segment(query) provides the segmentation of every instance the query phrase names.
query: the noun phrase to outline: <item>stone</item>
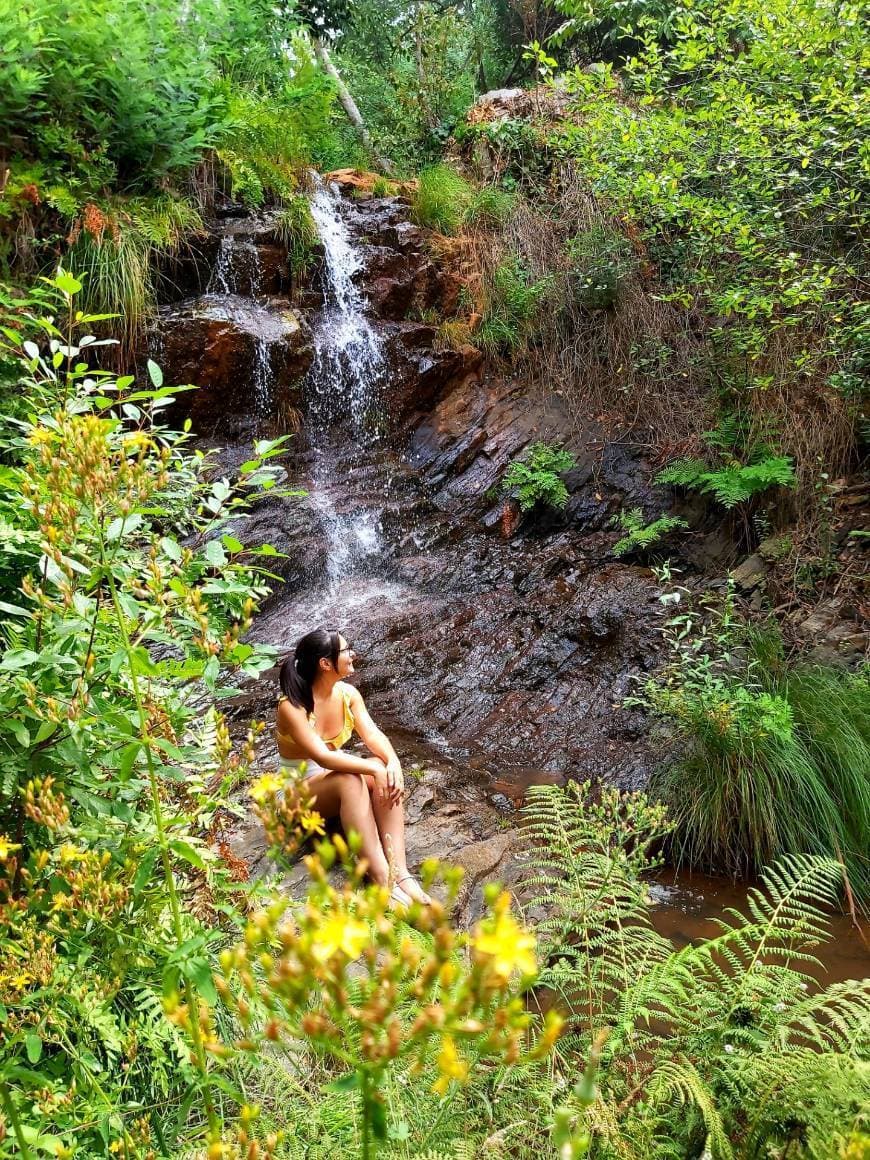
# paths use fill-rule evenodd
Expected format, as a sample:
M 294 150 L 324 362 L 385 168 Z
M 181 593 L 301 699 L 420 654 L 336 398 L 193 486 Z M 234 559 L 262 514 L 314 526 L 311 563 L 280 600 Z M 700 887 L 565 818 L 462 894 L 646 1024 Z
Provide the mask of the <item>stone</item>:
M 758 587 L 764 580 L 768 572 L 768 564 L 761 555 L 756 553 L 750 556 L 731 572 L 731 577 L 738 586 L 746 591 L 750 591 Z
M 257 429 L 259 423 L 267 417 L 271 425 L 289 422 L 288 413 L 301 405 L 300 383 L 313 358 L 310 330 L 291 308 L 258 303 L 231 295 L 207 294 L 160 310 L 157 334 L 151 355 L 162 367 L 167 384 L 195 384 L 199 390 L 179 395 L 174 413 L 191 418 L 195 431 L 204 436 L 241 437 Z M 261 381 L 257 373 L 266 360 L 269 379 L 260 369 Z

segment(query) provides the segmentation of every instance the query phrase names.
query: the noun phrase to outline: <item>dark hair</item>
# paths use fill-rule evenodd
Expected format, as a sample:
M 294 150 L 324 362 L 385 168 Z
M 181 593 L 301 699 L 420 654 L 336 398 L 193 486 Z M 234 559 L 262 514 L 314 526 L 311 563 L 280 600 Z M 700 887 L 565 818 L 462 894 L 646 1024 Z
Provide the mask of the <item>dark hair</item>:
M 282 664 L 279 678 L 282 692 L 293 705 L 304 708 L 309 714 L 314 711 L 313 682 L 318 673 L 320 659 L 330 659 L 333 668 L 337 668 L 340 648 L 340 633 L 336 630 L 330 630 L 320 627 L 308 633 L 297 642 L 294 650 Z

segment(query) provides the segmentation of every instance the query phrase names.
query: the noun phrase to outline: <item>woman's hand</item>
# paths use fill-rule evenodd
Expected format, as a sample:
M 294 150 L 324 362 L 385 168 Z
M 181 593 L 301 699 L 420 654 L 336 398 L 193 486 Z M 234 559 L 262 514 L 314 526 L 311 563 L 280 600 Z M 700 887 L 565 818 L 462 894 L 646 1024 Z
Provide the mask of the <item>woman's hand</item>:
M 403 771 L 398 758 L 394 754 L 386 764 L 387 773 L 391 785 L 399 794 L 403 793 L 405 788 Z
M 374 783 L 372 791 L 374 796 L 386 804 L 396 804 L 401 801 L 402 791 L 395 788 L 394 781 L 394 775 L 390 774 L 388 767 L 379 759 L 375 758 L 366 760 Z

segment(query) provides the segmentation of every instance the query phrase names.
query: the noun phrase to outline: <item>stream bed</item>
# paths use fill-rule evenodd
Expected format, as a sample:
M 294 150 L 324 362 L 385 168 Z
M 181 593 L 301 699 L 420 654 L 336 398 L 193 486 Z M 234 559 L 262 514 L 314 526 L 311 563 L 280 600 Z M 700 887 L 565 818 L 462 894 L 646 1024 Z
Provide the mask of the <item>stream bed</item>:
M 358 683 L 376 720 L 389 733 L 410 776 L 407 807 L 409 860 L 438 857 L 467 871 L 456 920 L 469 924 L 480 914 L 484 881 L 517 882 L 523 825 L 518 812 L 527 786 L 574 777 L 641 789 L 661 754 L 642 714 L 623 708 L 624 696 L 661 662 L 663 610 L 658 583 L 650 570 L 613 561 L 608 535 L 615 510 L 648 501 L 649 466 L 623 446 L 606 442 L 593 422 L 571 438 L 578 467 L 566 477 L 570 498 L 560 519 L 519 526 L 505 518 L 498 487 L 508 461 L 537 438 L 560 438 L 567 425 L 556 399 L 545 404 L 509 377 L 485 374 L 477 351 L 439 351 L 434 328 L 419 318 L 451 293 L 398 199 L 350 200 L 320 181 L 311 196 L 323 254 L 313 285 L 294 298 L 270 220 L 218 222 L 213 265 L 198 295 L 161 311 L 160 351 L 171 379 L 209 383 L 190 403 L 195 423 L 227 474 L 250 453 L 250 438 L 293 430 L 287 478 L 307 493 L 302 499 L 264 500 L 236 533 L 248 543 L 272 543 L 279 551 L 282 580 L 253 626 L 251 636 L 285 654 L 303 633 L 321 624 L 340 629 L 358 652 Z M 714 877 L 661 871 L 652 887 L 654 925 L 678 946 L 713 933 L 726 907 L 744 908 L 747 888 Z M 861 932 L 847 916 L 835 915 L 822 969 L 828 981 L 867 975 L 868 951 Z M 231 723 L 241 731 L 253 719 L 273 722 L 277 690 L 273 672 L 245 690 L 230 708 Z M 255 873 L 266 870 L 262 835 L 243 798 L 231 845 Z M 258 767 L 272 768 L 276 759 L 273 731 L 267 727 L 258 749 Z

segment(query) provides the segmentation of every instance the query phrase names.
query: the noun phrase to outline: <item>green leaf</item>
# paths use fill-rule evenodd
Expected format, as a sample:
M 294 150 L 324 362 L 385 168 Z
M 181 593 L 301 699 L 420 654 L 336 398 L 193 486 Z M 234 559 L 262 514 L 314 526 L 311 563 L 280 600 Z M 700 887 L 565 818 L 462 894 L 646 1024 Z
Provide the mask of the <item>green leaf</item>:
M 122 751 L 118 768 L 118 773 L 119 779 L 122 783 L 128 781 L 131 775 L 137 757 L 143 747 L 143 743 L 139 739 L 125 746 Z
M 45 280 L 66 294 L 72 296 L 81 291 L 82 287 L 82 283 L 70 274 L 64 271 L 59 271 L 54 278 Z
M 172 839 L 169 844 L 172 851 L 195 868 L 202 870 L 206 869 L 206 863 L 198 851 L 189 843 L 181 839 Z
M 338 1093 L 345 1093 L 359 1090 L 360 1086 L 360 1078 L 357 1072 L 351 1072 L 333 1081 L 326 1086 L 326 1090 L 332 1091 Z
M 164 378 L 161 368 L 152 360 L 148 358 L 146 365 L 149 376 L 154 387 L 159 390 L 163 385 Z
M 214 567 L 221 567 L 227 563 L 227 558 L 226 553 L 222 544 L 219 540 L 212 540 L 207 543 L 204 552 L 205 557 Z
M 134 897 L 138 897 L 149 883 L 153 875 L 155 865 L 160 853 L 157 849 L 151 849 L 146 852 L 140 861 L 133 882 L 133 891 Z
M 242 543 L 238 539 L 233 536 L 225 533 L 221 538 L 221 542 L 227 551 L 233 554 L 243 551 L 244 547 Z M 1 609 L 3 604 L 0 604 Z
M 182 559 L 182 550 L 177 541 L 169 537 L 163 537 L 160 541 L 160 546 L 165 555 L 175 563 L 180 563 Z
M 106 539 L 111 542 L 117 540 L 135 530 L 143 523 L 143 517 L 138 513 L 132 513 L 123 517 L 117 517 L 111 521 L 106 530 Z
M 42 1055 L 43 1046 L 43 1042 L 41 1038 L 38 1034 L 32 1032 L 25 1035 L 24 1042 L 28 1061 L 32 1064 L 38 1063 Z

